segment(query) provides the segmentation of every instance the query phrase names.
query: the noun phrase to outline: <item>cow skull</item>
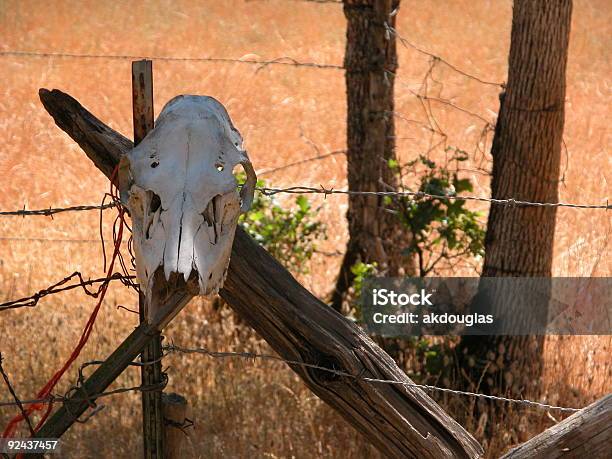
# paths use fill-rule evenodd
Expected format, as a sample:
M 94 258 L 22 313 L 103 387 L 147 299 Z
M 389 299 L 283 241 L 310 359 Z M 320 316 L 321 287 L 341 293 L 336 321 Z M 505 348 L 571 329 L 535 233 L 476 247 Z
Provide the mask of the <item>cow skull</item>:
M 120 162 L 119 179 L 122 197 L 131 214 L 137 275 L 146 299 L 151 297 L 156 272 L 162 270 L 167 281 L 173 273 L 183 276 L 185 282 L 197 275 L 199 294 L 204 295 L 215 293 L 222 287 L 226 274 L 239 214 L 249 209 L 252 202 L 256 179 L 255 173 L 246 153 L 242 148 L 242 138 L 233 125 L 224 106 L 212 97 L 184 95 L 175 97 L 167 103 L 157 119 L 155 128 Z M 239 193 L 233 170 L 240 163 L 243 167 L 248 178 Z M 151 319 L 155 312 L 147 309 L 147 319 Z

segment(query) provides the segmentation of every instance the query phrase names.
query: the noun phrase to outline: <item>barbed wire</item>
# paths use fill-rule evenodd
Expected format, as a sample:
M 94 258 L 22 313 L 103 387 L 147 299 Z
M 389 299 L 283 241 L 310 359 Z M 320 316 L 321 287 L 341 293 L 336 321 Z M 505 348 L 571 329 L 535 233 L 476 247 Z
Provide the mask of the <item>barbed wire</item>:
M 273 59 L 252 59 L 216 57 L 160 56 L 151 56 L 132 54 L 104 54 L 61 52 L 27 51 L 19 50 L 5 50 L 0 52 L 0 56 L 43 58 L 101 59 L 118 60 L 137 60 L 146 59 L 158 61 L 178 62 L 234 63 L 255 65 L 261 68 L 272 65 L 321 69 L 342 70 L 346 69 L 345 65 L 314 62 L 304 62 L 288 56 L 284 56 Z M 421 48 L 399 35 L 395 28 L 385 24 L 387 30 L 395 35 L 402 45 L 411 48 L 424 55 L 428 56 L 436 62 L 442 63 L 457 73 L 486 85 L 491 85 L 503 87 L 503 84 L 484 80 L 459 68 L 440 56 L 436 55 Z M 396 76 L 394 72 L 386 71 Z
M 172 353 L 191 354 L 202 354 L 216 359 L 235 358 L 243 358 L 249 360 L 269 360 L 283 362 L 289 365 L 294 365 L 323 371 L 348 378 L 370 382 L 399 385 L 418 388 L 431 391 L 436 391 L 465 396 L 481 398 L 517 404 L 521 404 L 536 407 L 541 409 L 545 409 L 569 412 L 576 412 L 581 410 L 578 408 L 572 408 L 553 405 L 535 401 L 522 399 L 515 399 L 472 392 L 457 390 L 435 386 L 402 381 L 374 378 L 357 375 L 334 369 L 304 362 L 286 359 L 275 355 L 267 354 L 261 354 L 249 352 L 229 352 L 211 351 L 204 347 L 189 348 L 173 344 L 167 344 L 162 347 L 167 356 Z
M 212 57 L 149 56 L 133 54 L 103 54 L 60 52 L 26 51 L 18 50 L 5 50 L 0 52 L 0 56 L 30 57 L 39 58 L 60 58 L 93 59 L 128 60 L 140 60 L 145 59 L 157 61 L 185 62 L 235 63 L 256 65 L 262 68 L 271 65 L 314 68 L 319 69 L 326 69 L 341 70 L 345 68 L 342 65 L 312 62 L 305 62 L 286 56 L 268 60 L 263 59 Z
M 0 352 L 0 373 L 3 378 L 8 390 L 20 411 L 25 420 L 29 430 L 32 436 L 36 435 L 35 434 L 34 428 L 29 417 L 26 412 L 21 401 L 17 395 L 15 390 L 11 382 L 2 365 L 3 358 Z
M 53 395 L 43 398 L 21 400 L 18 402 L 24 405 L 28 405 L 46 403 L 54 403 L 58 402 L 62 403 L 78 401 L 92 401 L 99 398 L 135 391 L 140 392 L 162 391 L 165 387 L 168 381 L 163 381 L 162 383 L 147 385 L 143 385 L 128 387 L 122 387 L 107 391 L 100 392 L 93 394 L 88 394 L 81 397 L 69 397 L 65 395 Z M 0 407 L 18 406 L 16 401 L 0 401 Z M 70 389 L 75 390 L 75 387 Z M 81 387 L 76 390 L 82 389 Z
M 525 399 L 516 399 L 473 392 L 457 390 L 438 386 L 403 381 L 382 379 L 353 374 L 319 365 L 284 358 L 274 355 L 249 352 L 212 351 L 203 347 L 190 348 L 174 344 L 163 345 L 163 359 L 172 354 L 195 354 L 204 355 L 216 359 L 239 358 L 249 360 L 277 361 L 290 365 L 322 371 L 358 381 L 385 384 L 398 385 L 432 391 L 515 404 L 541 409 L 575 413 L 582 410 L 579 408 L 566 407 Z M 83 390 L 82 384 L 84 380 L 81 370 L 87 366 L 101 364 L 105 361 L 89 361 L 81 365 L 79 371 L 79 380 L 77 384 L 69 389 L 64 396 L 52 395 L 48 397 L 36 399 L 7 401 L 0 401 L 0 407 L 59 402 L 64 403 L 68 401 L 92 401 L 98 398 L 134 391 L 160 391 L 164 389 L 167 383 L 167 377 L 164 377 L 163 381 L 154 385 L 144 385 L 118 388 L 113 390 L 100 392 L 95 394 L 86 394 L 82 397 L 68 397 L 67 394 L 76 391 Z M 156 363 L 160 360 L 148 362 L 133 362 L 129 365 L 141 366 Z
M 59 213 L 66 212 L 80 211 L 103 210 L 119 206 L 115 201 L 101 205 L 84 205 L 65 207 L 39 209 L 35 210 L 27 210 L 24 205 L 23 209 L 12 211 L 0 211 L 0 216 L 52 216 Z
M 316 187 L 299 185 L 285 188 L 271 187 L 257 187 L 256 190 L 267 196 L 278 194 L 321 194 L 326 196 L 331 195 L 360 195 L 422 199 L 433 199 L 454 201 L 459 200 L 485 202 L 492 204 L 513 207 L 559 207 L 579 209 L 596 209 L 611 210 L 612 206 L 606 197 L 606 204 L 585 204 L 562 202 L 538 202 L 507 198 L 502 199 L 473 196 L 458 195 L 450 193 L 445 195 L 428 193 L 420 191 L 366 191 L 326 188 L 322 185 Z M 53 208 L 33 210 L 1 211 L 0 216 L 48 216 L 62 212 L 96 210 L 103 210 L 118 206 L 116 202 L 102 205 L 87 205 L 62 208 Z M 341 153 L 339 151 L 327 155 Z M 0 239 L 11 239 L 7 237 Z
M 435 63 L 439 61 L 454 71 L 468 78 L 485 85 L 496 86 L 504 89 L 504 83 L 495 82 L 482 79 L 459 68 L 440 56 L 427 51 L 411 42 L 401 35 L 399 33 L 396 28 L 392 27 L 386 21 L 384 25 L 388 36 L 394 35 L 399 42 L 406 48 L 410 48 L 423 55 L 430 57 Z
M 56 238 L 34 237 L 10 236 L 0 236 L 0 241 L 15 241 L 38 242 L 51 242 L 74 243 L 95 243 L 100 244 L 100 239 L 85 238 L 81 239 L 73 238 Z M 127 241 L 122 241 L 123 245 L 127 243 Z
M 21 408 L 24 405 L 59 402 L 64 403 L 67 401 L 92 401 L 97 398 L 124 393 L 132 391 L 138 391 L 142 392 L 149 391 L 160 391 L 164 389 L 168 381 L 167 373 L 162 373 L 162 380 L 158 383 L 150 385 L 144 385 L 128 387 L 122 387 L 108 391 L 104 391 L 93 394 L 87 394 L 83 386 L 85 382 L 84 369 L 90 366 L 104 364 L 105 360 L 91 360 L 81 364 L 78 369 L 78 375 L 76 383 L 70 386 L 64 395 L 51 395 L 47 397 L 33 399 L 21 400 L 14 396 L 15 401 L 0 401 L 0 407 L 17 406 Z M 141 367 L 158 363 L 161 359 L 143 362 L 135 361 L 130 362 L 127 366 Z M 80 391 L 86 395 L 83 397 L 70 397 L 68 395 Z M 94 403 L 89 405 L 95 407 Z
M 314 62 L 306 62 L 287 56 L 271 59 L 234 58 L 205 56 L 201 57 L 181 56 L 150 56 L 135 54 L 102 54 L 66 52 L 12 50 L 1 50 L 0 56 L 43 58 L 103 59 L 118 60 L 134 60 L 147 59 L 159 61 L 178 62 L 239 63 L 259 66 L 259 70 L 270 65 L 313 68 L 318 69 L 346 70 L 345 65 Z M 384 26 L 388 36 L 394 35 L 402 45 L 430 58 L 434 66 L 438 63 L 442 63 L 457 73 L 482 84 L 504 88 L 504 84 L 483 79 L 463 70 L 442 57 L 426 50 L 418 46 L 399 34 L 398 30 L 385 22 Z M 300 0 L 300 1 L 323 4 L 328 3 L 342 4 L 342 1 L 328 0 Z M 396 77 L 395 72 L 386 71 Z
M 24 307 L 35 307 L 41 299 L 46 296 L 74 289 L 81 288 L 89 296 L 97 299 L 103 286 L 113 281 L 120 281 L 127 286 L 133 285 L 129 282 L 137 276 L 126 276 L 119 273 L 115 273 L 108 277 L 85 280 L 80 272 L 76 271 L 75 272 L 46 288 L 39 291 L 32 295 L 2 303 L 0 303 L 0 312 L 11 309 L 16 309 Z M 87 287 L 96 284 L 103 284 L 95 291 L 90 291 Z M 78 283 L 66 285 L 70 280 L 76 278 L 80 279 Z
M 612 205 L 606 199 L 606 204 L 581 204 L 558 202 L 559 203 L 543 202 L 534 202 L 509 198 L 505 199 L 489 198 L 474 196 L 455 195 L 450 193 L 446 195 L 433 194 L 420 191 L 415 192 L 411 191 L 363 191 L 327 188 L 320 186 L 319 188 L 307 186 L 292 186 L 294 187 L 282 188 L 259 187 L 255 189 L 268 196 L 280 193 L 295 194 L 315 194 L 332 195 L 336 194 L 399 197 L 410 197 L 417 199 L 462 200 L 471 201 L 488 202 L 492 204 L 509 206 L 510 207 L 528 206 L 535 207 L 564 207 L 582 209 L 603 209 L 608 210 L 612 209 Z
M 414 91 L 409 89 L 410 93 L 420 100 L 433 101 L 453 108 L 480 120 L 488 127 L 492 129 L 494 127 L 492 123 L 481 115 L 475 112 L 455 104 L 455 103 L 448 99 L 444 99 L 442 98 L 425 95 L 420 94 Z
M 335 150 L 330 152 L 307 158 L 290 163 L 285 165 L 263 170 L 258 172 L 257 175 L 261 176 L 284 170 L 300 165 L 311 162 L 329 158 L 341 154 L 347 155 L 347 150 Z

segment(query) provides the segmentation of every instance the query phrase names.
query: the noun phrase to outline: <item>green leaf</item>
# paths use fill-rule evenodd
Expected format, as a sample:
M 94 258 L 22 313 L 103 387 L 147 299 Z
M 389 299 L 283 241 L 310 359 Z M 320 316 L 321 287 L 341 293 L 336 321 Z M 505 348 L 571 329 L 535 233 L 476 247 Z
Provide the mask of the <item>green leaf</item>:
M 310 204 L 308 200 L 305 196 L 301 195 L 296 200 L 296 202 L 302 212 L 307 213 L 310 208 Z
M 472 192 L 473 190 L 473 186 L 470 179 L 459 179 L 455 177 L 453 184 L 457 193 L 462 193 L 460 192 L 467 191 Z

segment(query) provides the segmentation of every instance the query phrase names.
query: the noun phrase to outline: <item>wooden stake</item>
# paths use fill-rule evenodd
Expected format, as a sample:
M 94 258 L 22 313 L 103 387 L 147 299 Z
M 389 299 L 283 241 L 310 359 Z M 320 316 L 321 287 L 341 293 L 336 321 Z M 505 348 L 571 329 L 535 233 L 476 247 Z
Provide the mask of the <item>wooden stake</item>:
M 180 459 L 183 457 L 182 450 L 183 442 L 187 434 L 186 429 L 188 429 L 191 423 L 187 419 L 187 408 L 188 404 L 186 398 L 176 393 L 162 394 L 163 413 L 166 424 L 165 437 L 165 459 Z
M 147 133 L 153 129 L 154 125 L 153 89 L 152 72 L 152 61 L 148 60 L 132 61 L 132 79 L 133 113 L 134 145 L 138 145 L 143 140 Z
M 133 121 L 134 131 L 134 145 L 138 145 L 154 127 L 152 60 L 142 60 L 132 62 Z M 164 424 L 162 406 L 162 391 L 142 392 L 144 458 L 149 459 L 163 458 L 164 450 Z M 150 364 L 141 366 L 141 380 L 143 386 L 155 385 L 161 383 L 164 377 L 161 364 L 162 352 L 161 334 L 157 333 L 144 349 L 141 355 L 141 362 Z M 139 308 L 140 324 L 146 322 L 144 305 L 145 299 L 142 292 L 139 296 Z

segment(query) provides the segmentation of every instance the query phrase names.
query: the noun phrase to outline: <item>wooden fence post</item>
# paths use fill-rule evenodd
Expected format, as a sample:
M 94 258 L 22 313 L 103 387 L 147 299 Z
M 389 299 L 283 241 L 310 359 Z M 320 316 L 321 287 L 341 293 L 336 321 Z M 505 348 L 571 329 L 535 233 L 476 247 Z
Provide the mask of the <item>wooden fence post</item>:
M 187 408 L 188 404 L 186 398 L 176 393 L 162 393 L 163 414 L 166 426 L 165 431 L 165 448 L 164 455 L 165 459 L 180 459 L 183 457 L 182 452 L 183 441 L 187 435 L 186 429 L 190 427 L 190 422 L 187 418 Z
M 144 138 L 148 132 L 152 130 L 154 126 L 153 86 L 152 67 L 152 61 L 148 60 L 132 61 L 132 85 L 133 107 L 134 146 L 138 145 Z
M 153 84 L 152 67 L 152 60 L 142 60 L 132 62 L 132 82 L 134 145 L 138 145 L 154 127 Z M 144 455 L 146 459 L 162 458 L 164 450 L 164 424 L 162 406 L 162 391 L 147 391 L 142 393 L 142 400 Z M 161 335 L 158 331 L 144 349 L 141 355 L 141 362 L 146 364 L 141 367 L 141 380 L 143 386 L 152 386 L 162 383 L 164 376 L 162 370 L 162 340 Z M 141 291 L 139 295 L 139 316 L 141 324 L 145 322 L 144 297 Z

